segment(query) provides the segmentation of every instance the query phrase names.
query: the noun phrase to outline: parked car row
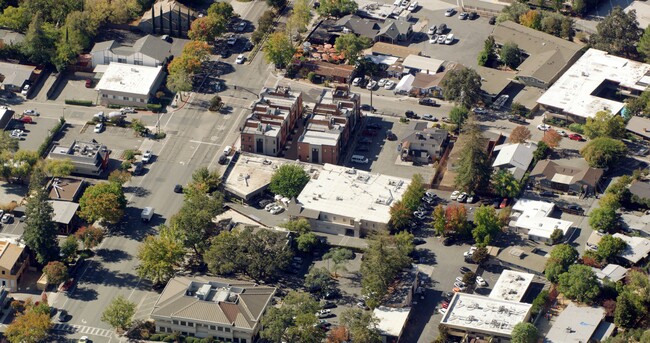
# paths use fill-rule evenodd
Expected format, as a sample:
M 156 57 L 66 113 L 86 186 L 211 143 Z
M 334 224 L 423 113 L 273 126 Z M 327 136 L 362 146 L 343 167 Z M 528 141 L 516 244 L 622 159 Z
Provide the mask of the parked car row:
M 473 203 L 477 201 L 478 200 L 478 196 L 473 194 L 469 194 L 465 192 L 461 192 L 457 190 L 451 193 L 450 199 L 453 200 L 457 201 L 461 203 Z

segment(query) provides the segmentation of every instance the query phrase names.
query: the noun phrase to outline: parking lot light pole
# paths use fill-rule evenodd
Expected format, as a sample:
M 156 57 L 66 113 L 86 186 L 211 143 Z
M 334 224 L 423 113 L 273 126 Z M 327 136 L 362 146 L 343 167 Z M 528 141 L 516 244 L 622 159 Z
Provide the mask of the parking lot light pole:
M 370 92 L 370 104 L 371 112 L 375 112 L 372 110 L 374 109 L 373 104 L 373 89 L 371 89 Z

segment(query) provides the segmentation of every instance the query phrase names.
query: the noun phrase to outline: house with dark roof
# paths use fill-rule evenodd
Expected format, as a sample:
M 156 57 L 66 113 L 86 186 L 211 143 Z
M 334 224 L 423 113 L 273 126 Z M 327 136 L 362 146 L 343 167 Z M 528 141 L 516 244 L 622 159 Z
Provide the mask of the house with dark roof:
M 166 34 L 170 36 L 177 37 L 186 36 L 189 30 L 190 24 L 194 19 L 198 17 L 198 14 L 183 4 L 175 0 L 158 0 L 147 10 L 145 10 L 140 20 L 137 24 L 137 28 L 146 33 L 162 34 Z
M 173 278 L 169 281 L 155 304 L 150 316 L 155 321 L 156 331 L 160 333 L 168 333 L 179 332 L 184 336 L 204 338 L 212 336 L 217 341 L 226 342 L 249 343 L 254 342 L 261 327 L 261 318 L 270 304 L 277 288 L 258 285 L 254 283 L 203 276 L 189 277 L 181 276 Z
M 636 116 L 632 116 L 629 120 L 626 126 L 626 130 L 631 133 L 644 140 L 650 140 L 650 119 L 644 117 Z
M 350 14 L 343 17 L 336 23 L 341 29 L 343 33 L 353 33 L 359 36 L 365 37 L 370 39 L 374 42 L 382 42 L 395 43 L 407 40 L 413 32 L 412 24 L 408 21 L 403 19 L 388 19 L 382 22 L 377 20 L 362 18 L 354 14 Z
M 150 35 L 147 35 L 134 42 L 133 46 L 123 45 L 113 40 L 95 43 L 90 53 L 92 57 L 92 64 L 93 68 L 99 65 L 107 65 L 112 62 L 116 62 L 128 64 L 155 67 L 165 64 L 172 55 L 172 44 L 158 37 Z
M 400 156 L 402 161 L 414 161 L 412 162 L 427 164 L 437 160 L 441 157 L 447 147 L 449 139 L 449 135 L 447 130 L 436 128 L 427 128 L 427 123 L 417 122 L 413 122 L 409 128 L 409 133 L 402 141 L 400 146 L 401 150 Z
M 598 168 L 593 168 L 586 165 L 578 165 L 567 161 L 559 162 L 548 160 L 544 160 L 538 162 L 530 174 L 530 178 L 535 188 L 559 192 L 581 194 L 587 194 L 595 192 L 599 186 L 600 181 L 603 174 L 603 170 Z

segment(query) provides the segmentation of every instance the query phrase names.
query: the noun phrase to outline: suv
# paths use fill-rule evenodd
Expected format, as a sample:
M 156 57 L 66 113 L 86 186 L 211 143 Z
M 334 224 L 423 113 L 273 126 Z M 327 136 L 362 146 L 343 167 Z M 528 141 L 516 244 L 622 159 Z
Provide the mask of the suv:
M 447 28 L 446 24 L 442 23 L 437 28 L 436 34 L 441 35 L 439 34 L 444 34 L 446 32 Z
M 146 150 L 143 154 L 142 162 L 145 163 L 149 163 L 151 160 L 153 156 L 151 151 L 150 150 Z
M 525 119 L 520 116 L 511 116 L 508 120 L 511 122 L 523 125 L 527 125 L 528 123 Z
M 423 98 L 419 100 L 419 104 L 422 105 L 429 106 L 433 106 L 435 107 L 440 106 L 436 101 L 430 98 Z
M 412 111 L 413 110 L 409 110 L 405 112 L 405 116 L 408 118 L 413 119 L 419 119 L 419 116 Z

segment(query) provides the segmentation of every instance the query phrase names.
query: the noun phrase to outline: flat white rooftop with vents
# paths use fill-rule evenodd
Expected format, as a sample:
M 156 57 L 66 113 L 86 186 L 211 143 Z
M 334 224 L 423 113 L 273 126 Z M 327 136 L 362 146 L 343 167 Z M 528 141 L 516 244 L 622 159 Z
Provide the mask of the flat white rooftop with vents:
M 495 299 L 520 302 L 533 280 L 534 276 L 533 274 L 520 272 L 509 270 L 504 270 L 497 281 L 494 285 L 489 297 Z
M 346 167 L 329 164 L 325 164 L 320 172 L 314 175 L 297 198 L 304 208 L 355 219 L 380 223 L 388 223 L 390 216 L 389 209 L 392 204 L 401 199 L 410 182 L 408 179 L 370 173 Z
M 162 70 L 162 66 L 156 67 L 152 67 L 139 65 L 135 65 L 111 62 L 106 69 L 101 79 L 95 88 L 96 90 L 101 91 L 121 92 L 125 93 L 143 95 L 149 95 Z
M 528 199 L 519 199 L 512 209 L 516 213 L 512 216 L 517 220 L 510 225 L 520 228 L 528 230 L 528 235 L 550 239 L 552 232 L 556 229 L 560 229 L 565 236 L 574 222 L 548 217 L 554 208 L 554 204 L 552 203 Z
M 440 323 L 449 327 L 474 332 L 478 332 L 508 337 L 510 336 L 515 325 L 528 319 L 530 314 L 531 304 L 495 299 L 489 297 L 464 293 L 456 293 L 449 304 L 447 312 L 442 319 Z

